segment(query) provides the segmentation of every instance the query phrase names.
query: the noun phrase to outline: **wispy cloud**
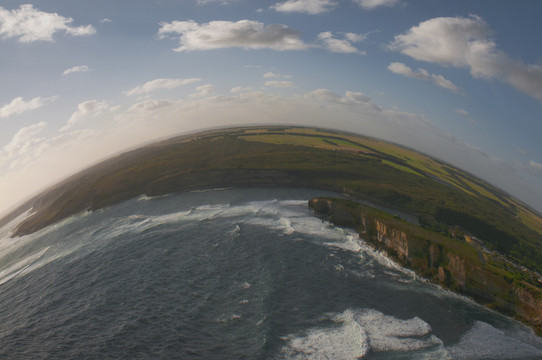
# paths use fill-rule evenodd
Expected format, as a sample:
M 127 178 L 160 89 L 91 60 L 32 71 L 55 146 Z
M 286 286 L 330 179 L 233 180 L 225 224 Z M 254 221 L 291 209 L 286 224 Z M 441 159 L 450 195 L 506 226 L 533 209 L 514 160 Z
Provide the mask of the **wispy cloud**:
M 539 175 L 542 175 L 542 164 L 534 161 L 532 160 L 530 160 L 529 163 L 529 167 L 531 171 Z
M 202 6 L 206 5 L 209 3 L 219 3 L 223 5 L 227 5 L 236 0 L 198 0 L 196 1 L 197 5 Z
M 61 132 L 67 131 L 71 128 L 77 123 L 88 117 L 95 117 L 99 115 L 110 108 L 109 104 L 105 101 L 88 100 L 79 104 L 77 108 L 77 111 L 72 114 L 70 118 L 67 122 L 65 126 L 60 129 Z
M 321 14 L 333 10 L 336 6 L 338 2 L 331 0 L 286 0 L 288 1 L 281 2 L 271 6 L 270 8 L 276 11 L 288 13 L 293 12 L 305 13 L 313 15 Z
M 160 23 L 159 35 L 162 37 L 171 34 L 179 40 L 180 46 L 174 50 L 180 52 L 186 51 L 207 50 L 225 48 L 239 47 L 247 49 L 270 49 L 282 51 L 287 50 L 305 50 L 308 46 L 299 38 L 299 32 L 285 25 L 277 24 L 265 25 L 261 22 L 249 20 L 241 20 L 236 22 L 228 21 L 212 21 L 208 23 L 199 24 L 192 20 L 187 21 L 175 21 L 168 23 Z
M 65 70 L 63 73 L 63 75 L 67 75 L 72 73 L 83 72 L 88 72 L 93 70 L 88 67 L 90 66 L 84 65 L 78 65 L 80 66 L 75 66 Z
M 90 25 L 73 27 L 69 25 L 73 22 L 73 19 L 62 16 L 56 13 L 47 13 L 34 8 L 32 4 L 20 5 L 19 9 L 8 10 L 0 6 L 0 35 L 4 38 L 14 38 L 23 43 L 27 43 L 37 41 L 54 41 L 53 36 L 59 32 L 63 32 L 68 35 L 75 36 L 93 35 L 96 31 L 94 27 Z
M 124 92 L 128 96 L 136 95 L 140 95 L 152 92 L 156 90 L 163 89 L 172 89 L 184 85 L 194 83 L 201 81 L 201 78 L 174 79 L 164 78 L 159 79 L 151 80 L 142 85 L 137 86 Z
M 463 109 L 457 109 L 454 111 L 458 114 L 466 117 L 469 116 L 469 112 Z
M 253 87 L 242 87 L 238 86 L 231 89 L 230 92 L 233 94 L 237 94 L 239 93 L 252 91 L 254 90 Z
M 498 48 L 494 40 L 490 38 L 492 31 L 483 19 L 474 15 L 468 17 L 443 17 L 435 18 L 422 22 L 405 33 L 395 36 L 394 40 L 389 47 L 415 59 L 447 66 L 470 69 L 470 73 L 474 78 L 497 79 L 512 86 L 521 92 L 537 99 L 542 102 L 542 66 L 537 64 L 525 64 L 519 60 L 514 59 Z
M 189 96 L 191 97 L 204 97 L 210 94 L 215 90 L 215 86 L 211 84 L 205 84 L 207 85 L 202 85 L 197 87 L 196 90 L 197 91 Z
M 414 71 L 411 68 L 404 64 L 399 62 L 393 62 L 388 66 L 388 70 L 394 73 L 402 75 L 410 78 L 414 78 L 427 81 L 431 81 L 436 85 L 451 91 L 455 93 L 459 93 L 460 89 L 450 81 L 445 78 L 441 75 L 431 74 L 426 70 L 422 68 Z
M 26 101 L 21 97 L 14 98 L 10 103 L 5 105 L 0 108 L 0 118 L 5 118 L 28 111 L 40 108 L 49 102 L 53 101 L 57 98 L 57 96 L 43 98 L 41 97 L 35 97 L 28 101 Z
M 387 7 L 391 7 L 399 4 L 401 0 L 354 0 L 354 2 L 360 5 L 363 9 L 368 10 L 372 10 L 383 6 Z

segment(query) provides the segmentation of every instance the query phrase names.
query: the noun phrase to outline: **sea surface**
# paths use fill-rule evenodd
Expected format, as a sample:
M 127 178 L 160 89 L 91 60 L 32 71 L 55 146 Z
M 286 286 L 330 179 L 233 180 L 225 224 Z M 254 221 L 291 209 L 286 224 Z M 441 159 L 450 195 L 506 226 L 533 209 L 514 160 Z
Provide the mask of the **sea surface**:
M 307 206 L 308 198 L 328 193 L 301 189 L 214 189 L 153 198 L 143 196 L 103 210 L 79 214 L 31 235 L 12 239 L 8 235 L 22 217 L 0 229 L 0 359 L 389 359 L 542 359 L 542 340 L 524 326 L 428 282 L 400 267 L 372 249 L 352 230 L 336 227 L 314 216 Z

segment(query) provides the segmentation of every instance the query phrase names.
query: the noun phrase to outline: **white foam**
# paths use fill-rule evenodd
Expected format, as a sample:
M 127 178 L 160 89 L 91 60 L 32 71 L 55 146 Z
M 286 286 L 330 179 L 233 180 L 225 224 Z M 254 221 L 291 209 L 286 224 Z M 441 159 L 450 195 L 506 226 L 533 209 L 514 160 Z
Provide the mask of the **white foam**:
M 234 313 L 230 314 L 223 314 L 216 320 L 219 322 L 223 323 L 227 323 L 231 321 L 240 319 L 241 317 L 241 315 Z
M 359 240 L 359 236 L 356 234 L 353 235 L 349 235 L 345 237 L 342 239 L 340 239 L 344 241 L 336 242 L 329 242 L 323 243 L 327 246 L 337 248 L 355 253 L 359 253 L 362 251 L 363 247 L 362 248 L 361 243 Z
M 449 353 L 451 354 L 453 359 L 463 360 L 472 359 L 521 359 L 529 357 L 532 358 L 542 358 L 542 350 L 526 343 L 521 340 L 493 327 L 485 322 L 477 321 L 471 329 L 467 333 L 463 335 L 458 344 L 448 348 Z
M 366 310 L 355 313 L 355 318 L 366 331 L 370 339 L 371 350 L 376 352 L 391 351 L 416 351 L 442 345 L 442 341 L 435 336 L 431 334 L 431 327 L 425 322 L 417 317 L 405 320 L 398 319 L 374 310 Z
M 369 349 L 369 339 L 361 326 L 356 322 L 351 319 L 344 319 L 337 327 L 331 328 L 315 328 L 308 331 L 306 335 L 299 337 L 292 336 L 287 337 L 288 343 L 283 350 L 283 355 L 291 359 L 325 359 L 348 360 L 363 358 L 367 353 Z
M 375 310 L 355 310 L 349 309 L 339 314 L 331 314 L 321 319 L 323 321 L 330 320 L 337 325 L 329 327 L 315 327 L 297 336 L 291 334 L 284 338 L 288 342 L 282 350 L 283 357 L 294 359 L 360 359 L 369 353 L 386 352 L 414 353 L 418 359 L 446 359 L 450 358 L 440 339 L 431 333 L 431 327 L 424 321 L 416 317 L 405 320 L 398 319 Z
M 240 234 L 240 230 L 241 230 L 239 225 L 237 224 L 236 224 L 234 229 L 233 230 L 226 232 L 234 238 L 238 238 Z
M 295 229 L 292 225 L 291 221 L 287 218 L 285 217 L 281 217 L 279 220 L 279 222 L 285 234 L 289 235 L 293 233 L 294 233 Z
M 2 227 L 0 229 L 0 239 L 4 239 L 10 237 L 13 231 L 20 223 L 34 214 L 36 212 L 32 209 L 29 209 L 6 224 Z
M 204 189 L 200 189 L 189 191 L 192 193 L 201 193 L 217 191 L 222 191 L 227 190 L 232 188 L 230 187 L 221 187 L 223 188 L 218 188 Z
M 307 200 L 298 200 L 293 199 L 289 200 L 280 200 L 279 203 L 283 206 L 300 206 L 307 207 Z
M 170 193 L 170 194 L 159 195 L 155 196 L 149 196 L 145 194 L 141 195 L 137 198 L 137 201 L 147 201 L 157 199 L 166 198 L 175 195 Z
M 33 263 L 43 255 L 49 248 L 48 246 L 37 253 L 28 256 L 21 260 L 16 263 L 9 266 L 0 272 L 0 285 L 10 280 L 16 276 L 22 274 L 27 270 L 28 270 L 32 263 Z

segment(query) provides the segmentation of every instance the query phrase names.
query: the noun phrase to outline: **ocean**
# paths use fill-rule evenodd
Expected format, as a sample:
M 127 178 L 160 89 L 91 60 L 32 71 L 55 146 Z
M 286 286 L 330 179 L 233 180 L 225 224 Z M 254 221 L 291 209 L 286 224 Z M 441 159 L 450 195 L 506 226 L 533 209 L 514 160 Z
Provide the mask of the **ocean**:
M 269 188 L 232 189 L 228 188 L 188 192 L 153 198 L 144 196 L 98 211 L 81 213 L 31 235 L 15 238 L 8 237 L 22 216 L 0 229 L 0 358 L 11 359 L 411 359 L 542 359 L 542 340 L 527 327 L 427 281 L 399 266 L 369 246 L 353 230 L 337 227 L 315 216 L 306 204 L 310 197 L 334 194 L 314 190 Z

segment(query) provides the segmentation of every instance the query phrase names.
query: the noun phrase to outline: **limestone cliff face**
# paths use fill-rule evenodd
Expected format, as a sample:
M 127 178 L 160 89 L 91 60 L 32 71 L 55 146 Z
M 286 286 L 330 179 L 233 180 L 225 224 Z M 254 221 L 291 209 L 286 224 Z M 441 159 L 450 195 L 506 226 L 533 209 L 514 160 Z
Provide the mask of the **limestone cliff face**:
M 375 219 L 374 223 L 376 231 L 377 241 L 385 246 L 394 250 L 399 258 L 404 261 L 409 260 L 409 249 L 407 235 L 405 232 L 396 229 L 392 227 L 385 224 L 377 219 Z
M 536 297 L 536 295 L 526 289 L 522 288 L 516 288 L 515 291 L 521 301 L 520 302 L 520 306 L 518 307 L 518 311 L 521 317 L 531 319 L 531 322 L 537 326 L 538 328 L 542 328 L 542 299 Z
M 448 260 L 448 264 L 447 268 L 450 273 L 451 277 L 456 284 L 462 289 L 466 289 L 466 261 L 457 255 L 452 253 L 448 253 L 447 256 Z

